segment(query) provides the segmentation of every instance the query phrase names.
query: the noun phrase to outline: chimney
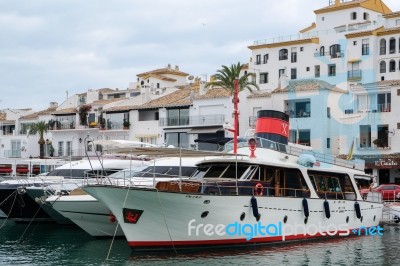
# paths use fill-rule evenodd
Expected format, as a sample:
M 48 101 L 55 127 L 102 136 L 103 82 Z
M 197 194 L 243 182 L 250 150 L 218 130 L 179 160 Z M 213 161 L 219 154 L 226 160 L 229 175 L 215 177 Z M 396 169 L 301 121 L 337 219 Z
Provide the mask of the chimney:
M 199 95 L 205 95 L 207 91 L 206 84 L 207 83 L 200 83 L 199 91 Z
M 175 71 L 179 71 L 179 66 L 177 65 L 175 65 Z
M 49 108 L 57 108 L 58 107 L 58 103 L 56 102 L 51 102 L 50 101 Z

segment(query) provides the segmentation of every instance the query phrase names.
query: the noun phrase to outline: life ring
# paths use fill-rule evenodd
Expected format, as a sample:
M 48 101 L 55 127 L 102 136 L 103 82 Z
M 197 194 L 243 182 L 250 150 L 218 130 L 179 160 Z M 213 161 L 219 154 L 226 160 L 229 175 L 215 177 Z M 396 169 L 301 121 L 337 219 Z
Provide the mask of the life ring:
M 254 188 L 254 194 L 258 196 L 262 196 L 264 191 L 264 188 L 262 184 L 261 183 L 257 183 Z

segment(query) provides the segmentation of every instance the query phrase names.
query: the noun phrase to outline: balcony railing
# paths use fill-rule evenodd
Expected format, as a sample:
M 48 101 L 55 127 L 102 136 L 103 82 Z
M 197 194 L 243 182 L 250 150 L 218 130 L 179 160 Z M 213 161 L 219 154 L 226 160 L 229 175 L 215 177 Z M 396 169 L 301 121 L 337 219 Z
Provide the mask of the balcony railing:
M 345 110 L 345 114 L 362 113 L 376 113 L 387 112 L 391 112 L 391 104 L 389 103 L 385 103 L 387 104 L 381 104 L 364 106 L 360 106 L 353 111 L 353 109 L 347 109 Z
M 379 140 L 376 138 L 372 137 L 371 139 L 367 139 L 363 138 L 364 139 L 357 138 L 356 141 L 356 145 L 357 149 L 391 149 L 391 137 L 387 137 L 382 139 L 383 140 Z
M 361 80 L 362 76 L 362 70 L 352 70 L 348 71 L 348 80 L 357 81 L 357 80 Z
M 332 58 L 340 58 L 344 57 L 344 51 L 339 51 L 341 52 L 338 52 L 331 54 L 328 52 L 321 53 L 319 52 L 314 53 L 314 57 L 330 56 Z
M 7 158 L 21 158 L 21 150 L 5 150 L 4 153 L 4 157 Z
M 225 117 L 223 114 L 218 114 L 214 115 L 210 115 L 190 116 L 172 117 L 164 118 L 160 118 L 159 123 L 159 125 L 163 127 L 168 126 L 176 126 L 197 125 L 195 126 L 204 125 L 219 125 L 224 123 Z

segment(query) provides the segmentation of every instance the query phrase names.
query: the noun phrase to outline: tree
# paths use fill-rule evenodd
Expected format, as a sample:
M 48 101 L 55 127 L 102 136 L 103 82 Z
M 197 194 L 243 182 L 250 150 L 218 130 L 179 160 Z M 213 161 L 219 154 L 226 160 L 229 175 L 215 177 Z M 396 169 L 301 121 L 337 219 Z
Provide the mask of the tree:
M 234 86 L 234 79 L 238 79 L 239 88 L 239 92 L 247 89 L 252 92 L 254 86 L 258 91 L 259 87 L 255 82 L 248 80 L 252 75 L 251 73 L 247 73 L 240 77 L 239 76 L 242 69 L 244 65 L 239 62 L 237 64 L 233 64 L 229 67 L 222 65 L 222 69 L 216 71 L 218 73 L 213 76 L 213 80 L 206 84 L 206 87 L 214 86 L 223 88 L 229 92 L 231 96 L 234 96 L 235 91 Z
M 43 159 L 45 154 L 45 146 L 44 133 L 47 133 L 48 128 L 48 124 L 44 121 L 39 121 L 39 122 L 34 124 L 32 128 L 35 131 L 39 133 L 39 139 L 38 143 L 40 147 L 40 159 Z

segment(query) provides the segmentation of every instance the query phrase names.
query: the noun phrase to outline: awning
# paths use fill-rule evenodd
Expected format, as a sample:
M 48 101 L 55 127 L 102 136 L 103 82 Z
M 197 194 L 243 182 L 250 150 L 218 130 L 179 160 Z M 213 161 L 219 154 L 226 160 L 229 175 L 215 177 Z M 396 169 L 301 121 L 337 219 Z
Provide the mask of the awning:
M 13 170 L 9 168 L 0 168 L 0 173 L 11 173 Z
M 156 134 L 135 134 L 135 137 L 138 138 L 156 138 L 160 135 Z
M 25 168 L 17 168 L 16 171 L 18 173 L 28 173 L 29 171 L 29 169 Z
M 191 134 L 196 134 L 213 133 L 217 133 L 215 132 L 224 130 L 222 126 L 221 128 L 220 126 L 218 127 L 209 127 L 195 128 L 191 129 L 186 133 Z
M 347 63 L 354 63 L 359 62 L 362 60 L 360 59 L 351 59 L 347 61 L 349 62 Z

